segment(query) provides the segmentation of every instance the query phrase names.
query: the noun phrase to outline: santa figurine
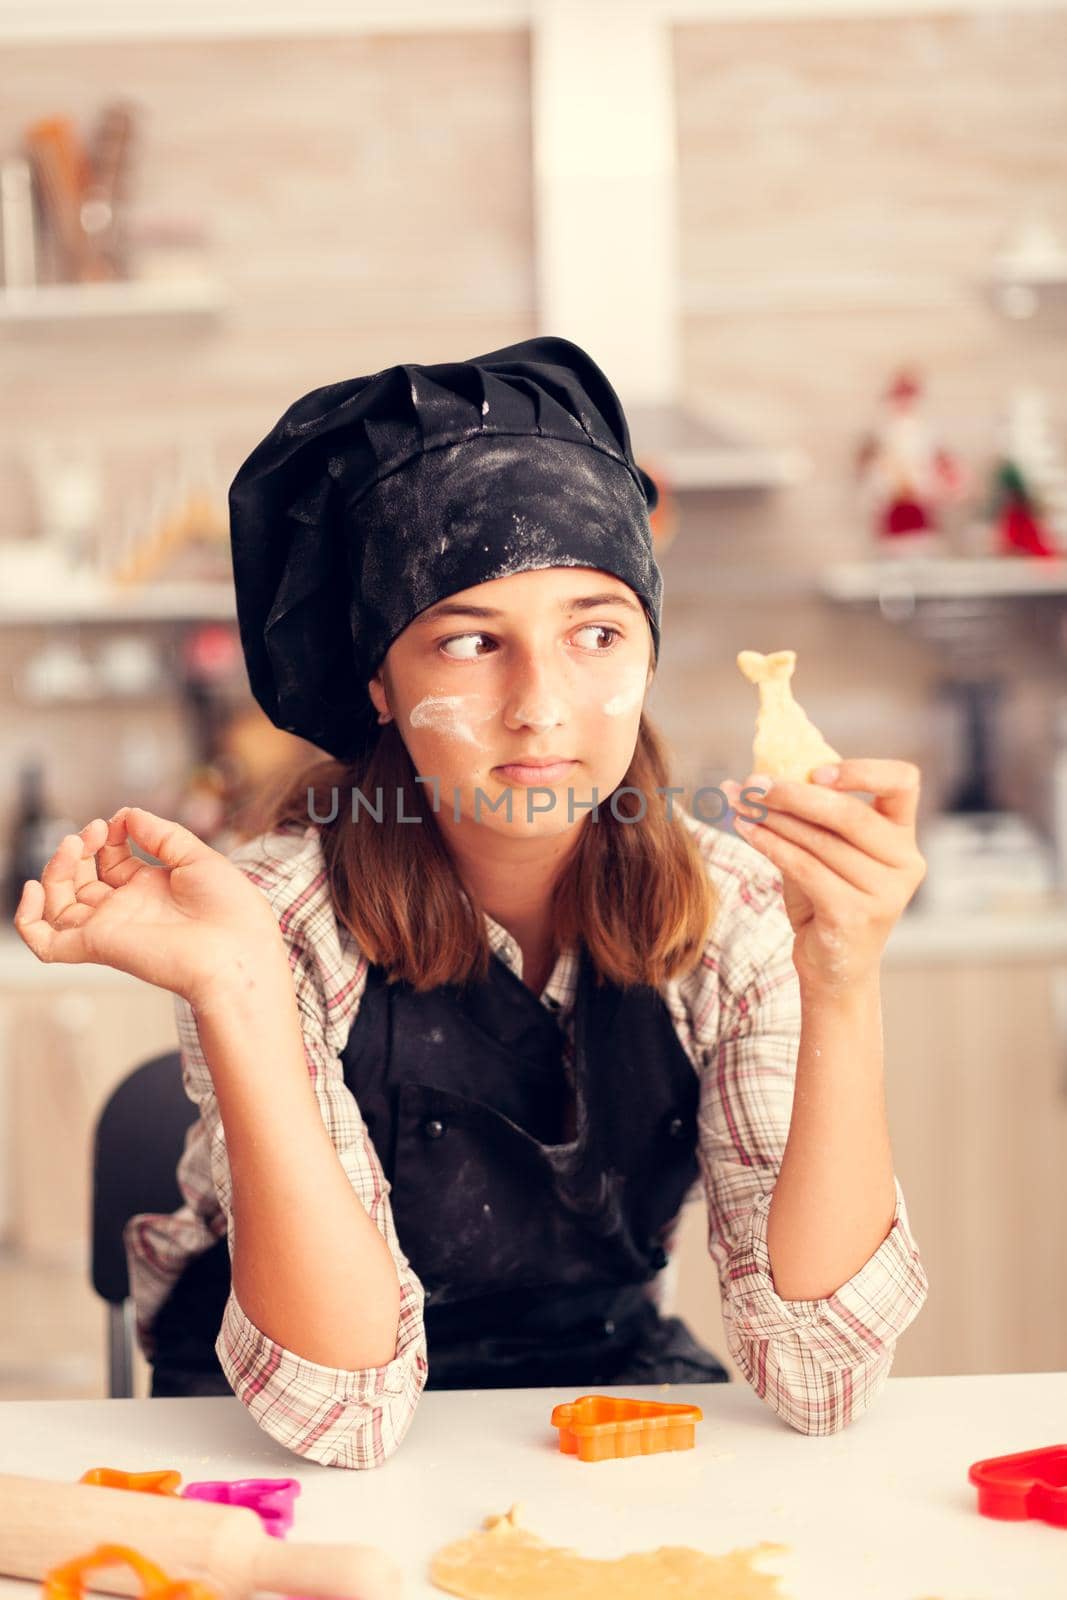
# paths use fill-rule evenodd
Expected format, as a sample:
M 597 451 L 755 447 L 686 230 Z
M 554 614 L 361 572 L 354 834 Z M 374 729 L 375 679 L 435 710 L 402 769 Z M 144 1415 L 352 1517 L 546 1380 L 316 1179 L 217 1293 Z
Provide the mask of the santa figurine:
M 873 519 L 881 552 L 890 555 L 941 554 L 944 546 L 937 515 L 942 505 L 961 498 L 964 488 L 964 473 L 958 458 L 932 443 L 920 409 L 922 386 L 914 370 L 901 370 L 883 396 L 883 415 L 877 427 L 861 441 L 857 454 L 857 467 Z

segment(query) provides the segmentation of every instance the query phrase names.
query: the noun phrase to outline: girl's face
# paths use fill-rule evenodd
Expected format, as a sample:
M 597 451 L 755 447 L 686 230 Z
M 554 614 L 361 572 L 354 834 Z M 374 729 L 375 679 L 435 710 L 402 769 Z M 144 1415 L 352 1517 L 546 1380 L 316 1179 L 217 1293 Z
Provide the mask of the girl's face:
M 395 639 L 369 689 L 375 708 L 392 714 L 419 777 L 436 781 L 440 814 L 444 820 L 476 819 L 493 830 L 549 837 L 581 826 L 593 797 L 603 807 L 624 777 L 634 753 L 643 701 L 652 676 L 652 639 L 644 608 L 628 585 L 601 570 L 586 567 L 554 567 L 510 575 L 461 590 L 423 612 Z M 560 763 L 535 774 L 510 765 L 551 756 Z M 434 800 L 434 783 L 427 781 L 428 798 Z

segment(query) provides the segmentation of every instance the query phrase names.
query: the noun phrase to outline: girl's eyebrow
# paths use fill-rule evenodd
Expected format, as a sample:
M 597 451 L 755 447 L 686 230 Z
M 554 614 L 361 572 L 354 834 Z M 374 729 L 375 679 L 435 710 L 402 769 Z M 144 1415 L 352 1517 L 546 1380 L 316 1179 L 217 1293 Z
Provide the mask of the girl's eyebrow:
M 508 614 L 493 608 L 462 603 L 445 601 L 432 606 L 415 619 L 417 624 L 427 624 L 447 616 L 470 616 L 485 619 L 500 619 Z M 559 610 L 563 612 L 589 609 L 604 604 L 616 604 L 639 613 L 641 609 L 637 602 L 615 591 L 598 594 L 559 602 Z

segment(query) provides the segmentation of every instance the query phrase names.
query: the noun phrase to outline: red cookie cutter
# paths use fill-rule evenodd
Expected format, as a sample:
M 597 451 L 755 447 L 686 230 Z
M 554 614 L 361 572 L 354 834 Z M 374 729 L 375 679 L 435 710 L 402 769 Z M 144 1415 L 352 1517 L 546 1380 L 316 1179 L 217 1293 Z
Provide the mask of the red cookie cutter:
M 141 1581 L 141 1600 L 218 1600 L 215 1590 L 200 1582 L 172 1580 L 153 1562 L 133 1548 L 115 1544 L 101 1544 L 84 1554 L 46 1572 L 42 1581 L 42 1600 L 82 1600 L 84 1592 L 83 1575 L 100 1567 L 130 1566 Z
M 1004 1520 L 1038 1519 L 1059 1527 L 1067 1527 L 1067 1445 L 1055 1445 L 1036 1450 L 982 1460 L 970 1465 L 967 1478 L 978 1487 L 978 1511 L 984 1515 Z
M 699 1407 L 589 1394 L 571 1403 L 555 1406 L 551 1416 L 552 1425 L 559 1428 L 559 1449 L 561 1453 L 576 1454 L 583 1462 L 688 1449 L 694 1446 L 695 1424 L 703 1418 Z
M 227 1505 L 244 1506 L 257 1512 L 267 1533 L 280 1539 L 291 1528 L 294 1517 L 293 1503 L 301 1488 L 300 1483 L 292 1478 L 250 1479 L 209 1481 L 190 1483 L 184 1489 L 183 1496 Z

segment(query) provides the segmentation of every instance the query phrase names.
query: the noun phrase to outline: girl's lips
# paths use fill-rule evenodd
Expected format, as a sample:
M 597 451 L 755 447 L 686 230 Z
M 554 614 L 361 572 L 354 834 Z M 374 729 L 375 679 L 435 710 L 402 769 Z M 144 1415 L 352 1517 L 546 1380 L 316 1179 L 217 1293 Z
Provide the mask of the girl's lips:
M 546 784 L 558 781 L 577 763 L 573 759 L 541 767 L 515 764 L 499 766 L 493 770 L 513 783 L 531 785 Z

